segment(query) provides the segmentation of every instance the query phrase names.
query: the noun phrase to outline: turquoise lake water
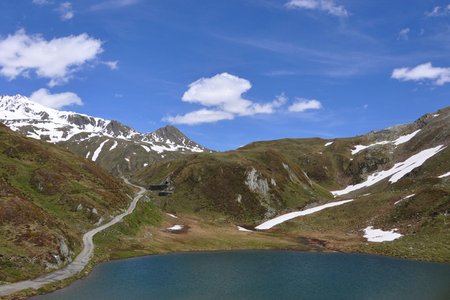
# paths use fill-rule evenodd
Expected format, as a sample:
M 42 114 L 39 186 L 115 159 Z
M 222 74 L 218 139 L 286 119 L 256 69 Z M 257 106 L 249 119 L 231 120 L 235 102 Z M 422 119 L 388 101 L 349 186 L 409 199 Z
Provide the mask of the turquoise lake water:
M 90 275 L 66 288 L 50 294 L 32 298 L 41 300 L 60 299 L 194 299 L 278 299 L 396 299 L 450 299 L 450 264 L 437 264 L 395 259 L 385 257 L 355 254 L 325 253 L 311 253 L 280 251 L 240 251 L 236 252 L 215 252 L 175 254 L 152 256 L 109 262 L 97 266 Z

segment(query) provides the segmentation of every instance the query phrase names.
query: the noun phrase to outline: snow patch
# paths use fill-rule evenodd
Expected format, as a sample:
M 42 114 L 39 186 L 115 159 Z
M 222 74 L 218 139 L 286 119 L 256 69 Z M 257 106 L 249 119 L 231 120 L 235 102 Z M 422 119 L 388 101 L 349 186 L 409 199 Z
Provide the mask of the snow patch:
M 333 144 L 335 142 L 328 142 L 323 146 L 327 147 Z
M 439 176 L 437 177 L 440 178 L 444 178 L 450 176 L 450 172 L 448 172 Z
M 236 200 L 239 204 L 240 203 L 242 202 L 242 195 L 240 194 L 238 194 Z
M 366 181 L 355 185 L 351 185 L 342 190 L 334 191 L 330 192 L 335 196 L 343 195 L 362 188 L 371 186 L 381 181 L 386 178 L 390 177 L 389 180 L 391 183 L 395 183 L 403 177 L 414 169 L 421 166 L 424 162 L 442 150 L 446 148 L 442 145 L 436 147 L 427 149 L 420 152 L 414 155 L 402 162 L 395 164 L 391 169 L 375 173 L 369 176 Z
M 146 152 L 150 152 L 152 150 L 150 148 L 144 145 L 142 145 L 140 146 L 146 150 Z
M 375 143 L 368 145 L 356 145 L 351 151 L 352 155 L 354 155 L 368 148 L 378 145 L 383 145 L 391 143 L 390 141 L 383 141 Z
M 397 229 L 393 229 L 389 231 L 384 231 L 380 229 L 376 229 L 371 226 L 369 226 L 364 229 L 364 237 L 370 242 L 379 242 L 392 241 L 397 239 L 403 236 L 402 234 L 398 233 L 396 233 Z
M 415 196 L 415 194 L 410 194 L 412 195 L 409 195 L 395 202 L 394 205 L 396 205 L 402 202 L 403 201 Z
M 420 129 L 410 134 L 402 136 L 395 140 L 393 143 L 397 146 L 401 144 L 405 143 L 412 139 L 419 131 L 420 133 Z
M 108 139 L 104 141 L 103 141 L 95 151 L 92 157 L 92 161 L 96 161 L 99 155 L 100 154 L 105 143 L 109 141 Z
M 177 219 L 178 217 L 173 214 L 169 213 L 167 213 L 167 215 L 173 218 Z
M 392 143 L 396 146 L 405 143 L 409 141 L 419 132 L 420 132 L 420 129 L 408 134 L 400 137 L 393 141 L 382 141 L 378 142 L 368 145 L 357 145 L 351 150 L 352 154 L 353 155 L 354 155 L 368 148 L 379 145 L 383 145 Z
M 240 226 L 237 226 L 238 230 L 244 232 L 252 232 L 252 231 Z
M 349 199 L 351 200 L 346 200 L 334 202 L 329 203 L 312 208 L 300 211 L 293 212 L 282 215 L 267 221 L 255 227 L 255 229 L 260 230 L 265 230 L 270 229 L 275 226 L 282 223 L 295 218 L 315 213 L 325 209 L 345 204 L 353 201 L 353 199 Z
M 110 148 L 109 151 L 111 151 L 115 149 L 118 145 L 118 142 L 116 141 L 115 140 L 113 144 Z
M 184 227 L 184 225 L 180 225 L 176 224 L 178 225 L 174 225 L 171 227 L 167 228 L 167 230 L 174 231 L 178 231 L 183 229 Z

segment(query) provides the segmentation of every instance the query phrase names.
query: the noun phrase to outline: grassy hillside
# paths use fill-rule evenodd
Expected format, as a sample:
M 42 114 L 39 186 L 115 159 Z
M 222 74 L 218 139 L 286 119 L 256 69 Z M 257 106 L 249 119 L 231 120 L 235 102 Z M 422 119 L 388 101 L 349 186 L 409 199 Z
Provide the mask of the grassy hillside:
M 129 199 L 126 194 L 131 192 L 120 180 L 113 177 L 94 164 L 51 144 L 26 138 L 11 131 L 0 123 L 0 237 L 0 282 L 10 282 L 33 277 L 61 266 L 69 262 L 81 248 L 81 235 L 97 223 L 103 222 L 127 206 Z
M 152 165 L 137 173 L 134 179 L 144 185 L 166 183 L 173 195 L 162 197 L 154 193 L 155 203 L 166 212 L 184 215 L 194 215 L 217 226 L 219 221 L 225 224 L 240 224 L 250 228 L 269 218 L 283 213 L 306 208 L 341 199 L 354 199 L 353 202 L 281 224 L 270 231 L 271 235 L 313 239 L 328 249 L 376 253 L 433 260 L 450 261 L 450 219 L 450 177 L 438 178 L 450 170 L 450 107 L 431 114 L 427 114 L 413 123 L 396 126 L 357 137 L 329 140 L 317 139 L 287 139 L 263 142 L 256 142 L 236 150 L 224 153 L 201 154 Z M 443 145 L 444 149 L 394 183 L 385 179 L 373 185 L 335 198 L 328 192 L 366 181 L 369 176 L 391 168 L 395 165 L 426 149 Z M 389 230 L 396 228 L 404 236 L 398 240 L 382 244 L 368 243 L 363 236 L 363 229 L 369 226 Z M 368 146 L 359 152 L 354 151 L 357 145 Z M 410 139 L 405 137 L 414 133 Z
M 269 149 L 261 151 L 234 151 L 226 153 L 199 154 L 176 160 L 155 164 L 138 173 L 135 178 L 143 185 L 155 184 L 168 181 L 169 189 L 174 189 L 173 195 L 166 197 L 160 197 L 155 195 L 156 203 L 166 211 L 181 212 L 194 212 L 198 214 L 210 214 L 217 213 L 229 216 L 232 221 L 243 223 L 253 223 L 259 220 L 272 217 L 281 211 L 297 209 L 313 202 L 332 198 L 328 191 L 311 181 L 301 168 L 279 152 Z

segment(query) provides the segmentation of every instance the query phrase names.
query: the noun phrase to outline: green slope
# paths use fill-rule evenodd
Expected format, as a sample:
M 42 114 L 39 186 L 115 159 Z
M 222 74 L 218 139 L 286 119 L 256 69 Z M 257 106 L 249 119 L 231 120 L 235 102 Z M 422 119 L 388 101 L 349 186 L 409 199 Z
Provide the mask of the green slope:
M 128 205 L 129 199 L 126 194 L 131 192 L 120 180 L 113 177 L 96 165 L 54 145 L 26 138 L 11 131 L 0 123 L 0 281 L 10 282 L 32 277 L 47 271 L 60 267 L 70 261 L 81 248 L 81 235 L 100 221 L 106 220 Z

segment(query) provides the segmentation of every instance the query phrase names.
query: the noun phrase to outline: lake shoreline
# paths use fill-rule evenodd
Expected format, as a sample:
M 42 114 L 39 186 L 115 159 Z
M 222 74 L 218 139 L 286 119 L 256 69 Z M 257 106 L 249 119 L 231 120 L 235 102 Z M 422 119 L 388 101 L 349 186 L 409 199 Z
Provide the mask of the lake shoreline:
M 147 257 L 167 256 L 205 254 L 210 254 L 250 252 L 285 252 L 300 253 L 333 254 L 352 255 L 366 257 L 375 257 L 386 258 L 401 261 L 410 261 L 431 264 L 450 265 L 450 262 L 437 261 L 385 255 L 376 253 L 372 254 L 367 252 L 350 252 L 328 249 L 324 249 L 323 251 L 313 250 L 308 251 L 292 249 L 293 248 L 274 248 L 270 249 L 266 248 L 260 249 L 256 248 L 254 249 L 230 249 L 179 251 L 171 252 L 150 253 L 126 257 L 98 260 L 94 257 L 92 261 L 78 274 L 65 280 L 47 285 L 37 290 L 26 290 L 13 294 L 2 297 L 0 297 L 1 300 L 24 299 L 31 297 L 48 294 L 67 287 L 79 280 L 82 280 L 89 276 L 96 267 L 113 262 L 118 262 L 141 259 Z
M 212 266 L 216 266 L 217 262 L 223 262 L 223 257 L 244 257 L 244 261 L 240 260 L 244 265 L 248 263 L 247 259 L 252 260 L 257 259 L 254 257 L 283 257 L 285 258 L 294 257 L 296 260 L 298 256 L 303 263 L 309 265 L 324 261 L 332 261 L 345 262 L 344 265 L 349 261 L 360 262 L 356 265 L 360 267 L 376 265 L 380 263 L 391 266 L 418 266 L 425 269 L 443 267 L 447 270 L 450 266 L 448 263 L 440 263 L 419 261 L 385 256 L 360 253 L 325 252 L 284 250 L 280 249 L 274 250 L 266 250 L 254 249 L 256 250 L 204 251 L 196 251 L 149 255 L 102 262 L 96 265 L 97 271 L 90 281 L 80 282 L 68 293 L 70 294 L 82 287 L 90 286 L 96 282 L 109 282 L 109 279 L 105 278 L 104 270 L 107 269 L 125 268 L 129 272 L 133 272 L 132 269 L 137 268 L 146 262 L 146 267 L 141 267 L 145 270 L 161 267 L 158 261 L 165 261 L 170 263 L 163 265 L 163 269 L 172 274 L 174 267 L 179 265 L 183 261 L 197 261 L 198 257 L 208 261 Z M 291 268 L 290 272 L 294 274 L 298 271 L 301 275 L 302 269 L 292 270 L 291 266 L 283 260 L 274 259 L 272 263 L 267 263 L 270 265 L 275 262 L 279 272 L 287 268 Z M 333 268 L 332 265 L 330 271 L 339 272 L 339 268 Z M 259 261 L 264 265 L 268 261 L 264 259 Z M 188 268 L 189 272 L 194 272 L 192 266 Z M 217 255 L 218 260 L 210 260 Z M 204 267 L 201 270 L 208 272 Z M 291 274 L 290 278 L 296 277 Z M 152 270 L 152 272 L 160 272 L 158 271 Z M 348 265 L 346 267 L 354 268 Z M 375 277 L 381 277 L 376 274 Z M 122 272 L 114 272 L 117 274 Z M 251 283 L 253 279 L 249 279 Z M 57 295 L 61 296 L 61 292 Z

